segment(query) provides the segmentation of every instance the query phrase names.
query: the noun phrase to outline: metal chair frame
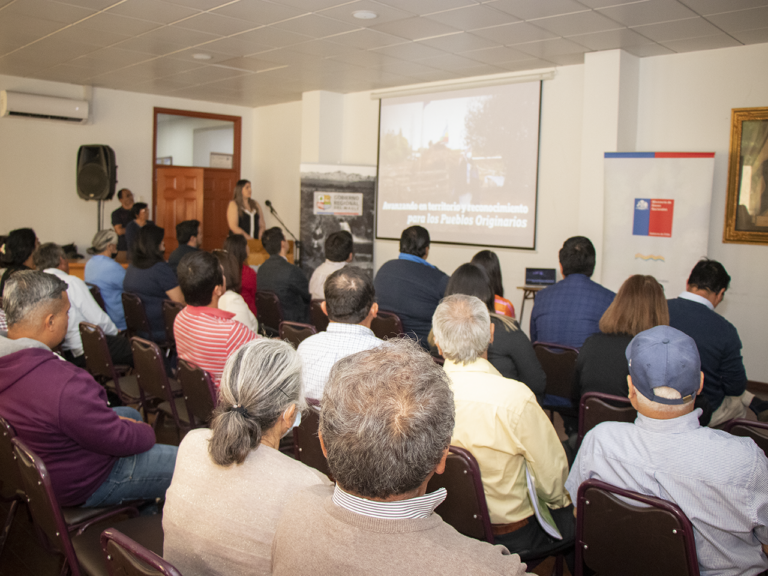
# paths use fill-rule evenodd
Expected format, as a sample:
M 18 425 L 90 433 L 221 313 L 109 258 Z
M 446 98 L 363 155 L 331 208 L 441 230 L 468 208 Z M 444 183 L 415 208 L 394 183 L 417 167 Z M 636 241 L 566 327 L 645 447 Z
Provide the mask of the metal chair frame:
M 325 300 L 312 299 L 310 303 L 310 317 L 312 323 L 315 327 L 318 333 L 326 330 L 330 320 L 320 306 Z
M 89 288 L 89 290 L 94 299 L 101 308 L 106 312 L 106 305 L 102 295 L 99 287 L 95 284 L 86 282 L 86 284 Z
M 175 347 L 174 324 L 175 319 L 179 312 L 184 309 L 187 305 L 171 300 L 164 300 L 162 303 L 162 311 L 166 335 L 167 341 L 170 345 Z
M 279 335 L 279 325 L 284 320 L 284 316 L 281 304 L 278 296 L 275 292 L 262 290 L 257 290 L 256 294 L 257 320 L 262 334 L 269 337 L 274 337 Z M 273 326 L 273 319 L 275 325 Z
M 377 337 L 383 340 L 391 338 L 397 338 L 405 336 L 405 334 L 402 322 L 398 315 L 390 311 L 379 310 L 376 318 L 374 318 L 371 324 L 371 329 Z
M 728 432 L 736 436 L 750 438 L 768 455 L 768 422 L 753 421 L 745 419 L 733 419 L 724 424 L 724 431 Z
M 190 428 L 199 428 L 209 426 L 217 401 L 217 392 L 211 375 L 206 371 L 191 361 L 179 359 L 178 363 L 177 378 L 180 385 L 187 408 Z M 207 411 L 207 418 L 201 415 Z
M 115 528 L 109 528 L 101 533 L 100 540 L 109 576 L 182 576 L 180 572 L 171 564 L 153 552 L 127 536 Z
M 85 322 L 80 322 L 79 329 L 84 351 L 86 370 L 97 380 L 109 388 L 113 388 L 123 403 L 128 404 L 136 404 L 140 402 L 140 398 L 129 394 L 121 388 L 120 379 L 127 376 L 131 369 L 129 366 L 115 365 L 112 360 L 104 332 L 99 326 Z
M 597 392 L 587 392 L 581 397 L 579 408 L 579 417 L 577 451 L 580 446 L 586 433 L 599 423 L 606 421 L 633 422 L 636 417 L 636 411 L 627 397 L 623 397 Z M 622 418 L 610 419 L 601 419 L 593 422 L 592 415 L 595 411 L 595 408 L 609 408 L 614 410 Z M 631 414 L 631 420 L 628 418 Z

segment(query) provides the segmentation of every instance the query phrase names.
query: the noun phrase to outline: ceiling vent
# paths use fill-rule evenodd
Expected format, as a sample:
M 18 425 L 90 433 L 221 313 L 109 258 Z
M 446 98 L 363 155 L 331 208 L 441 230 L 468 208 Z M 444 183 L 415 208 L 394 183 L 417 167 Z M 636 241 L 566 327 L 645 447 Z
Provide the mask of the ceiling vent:
M 11 116 L 43 119 L 75 123 L 84 123 L 88 122 L 89 106 L 88 101 L 29 94 L 2 90 L 0 94 L 0 117 Z

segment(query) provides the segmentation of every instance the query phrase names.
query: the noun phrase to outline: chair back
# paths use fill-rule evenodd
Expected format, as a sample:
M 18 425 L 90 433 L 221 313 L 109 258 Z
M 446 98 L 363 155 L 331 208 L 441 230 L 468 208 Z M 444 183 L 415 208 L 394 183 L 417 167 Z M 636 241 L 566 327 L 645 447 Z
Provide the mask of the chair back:
M 309 408 L 306 413 L 302 414 L 302 418 L 301 423 L 298 427 L 293 429 L 294 449 L 294 453 L 297 460 L 325 474 L 332 479 L 331 471 L 328 467 L 326 458 L 322 451 L 318 435 L 320 411 L 316 405 L 310 404 Z
M 317 333 L 315 326 L 309 324 L 287 321 L 282 321 L 279 326 L 279 335 L 280 339 L 288 341 L 294 348 L 298 348 L 299 344 L 304 340 Z
M 23 494 L 23 484 L 14 453 L 14 448 L 11 440 L 16 437 L 15 430 L 4 418 L 0 417 L 0 496 L 7 501 Z
M 255 297 L 257 312 L 257 320 L 259 325 L 266 335 L 271 336 L 275 336 L 279 335 L 279 327 L 284 318 L 281 304 L 276 293 L 269 291 L 258 290 Z
M 321 307 L 321 305 L 324 300 L 312 299 L 310 303 L 310 318 L 312 323 L 318 332 L 325 331 L 329 323 L 329 319 Z
M 17 437 L 12 439 L 17 464 L 27 498 L 27 504 L 35 524 L 45 536 L 51 548 L 64 555 L 66 561 L 74 576 L 80 576 L 80 568 L 69 536 L 69 532 L 53 490 L 49 474 L 45 465 L 40 458 L 25 445 L 23 441 Z
M 626 422 L 630 423 L 634 422 L 637 416 L 637 412 L 630 402 L 628 398 L 597 392 L 587 392 L 581 397 L 579 412 L 578 445 L 580 445 L 586 433 L 599 424 L 608 421 Z
M 435 510 L 443 520 L 463 535 L 494 544 L 494 539 L 479 467 L 477 462 L 470 452 L 460 447 L 450 446 L 444 474 L 434 474 L 428 484 L 427 493 L 442 487 L 447 489 L 447 497 Z
M 101 294 L 100 288 L 96 285 L 91 283 L 86 282 L 90 292 L 94 299 L 101 308 L 106 312 L 106 305 L 104 300 Z
M 404 335 L 404 331 L 402 321 L 395 313 L 379 310 L 376 318 L 374 318 L 371 324 L 371 329 L 377 337 L 383 340 L 391 338 L 396 338 Z
M 539 342 L 534 342 L 533 348 L 546 376 L 546 384 L 545 393 L 570 399 L 575 367 L 579 352 L 577 348 L 555 344 Z
M 182 576 L 180 572 L 171 564 L 153 552 L 114 528 L 109 528 L 101 533 L 101 545 L 106 562 L 107 569 L 109 576 Z
M 582 576 L 585 566 L 599 574 L 620 574 L 624 576 L 699 576 L 699 570 L 693 528 L 689 520 L 676 504 L 654 497 L 647 496 L 613 486 L 599 480 L 591 479 L 582 483 L 578 490 L 575 576 Z
M 128 335 L 132 337 L 139 333 L 143 333 L 148 335 L 152 333 L 151 327 L 142 301 L 140 297 L 133 293 L 123 292 L 122 299 Z
M 724 430 L 736 436 L 751 438 L 765 453 L 768 457 L 768 422 L 764 422 L 752 421 L 744 419 L 735 419 L 726 423 Z
M 86 322 L 80 322 L 79 327 L 85 358 L 85 368 L 95 379 L 113 380 L 117 383 L 118 379 L 110 353 L 105 334 L 99 326 Z
M 217 400 L 217 393 L 210 374 L 192 362 L 179 358 L 178 365 L 177 378 L 181 387 L 186 405 L 191 427 L 195 428 L 209 425 Z
M 181 303 L 170 300 L 164 300 L 162 303 L 162 311 L 167 341 L 171 344 L 175 344 L 174 331 L 174 322 L 177 315 L 180 311 L 184 309 L 185 305 Z

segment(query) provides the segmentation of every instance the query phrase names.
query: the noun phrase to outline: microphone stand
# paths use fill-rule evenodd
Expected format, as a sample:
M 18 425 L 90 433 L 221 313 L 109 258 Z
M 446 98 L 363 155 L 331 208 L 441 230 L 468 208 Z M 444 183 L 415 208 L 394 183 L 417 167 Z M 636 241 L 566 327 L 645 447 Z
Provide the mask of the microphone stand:
M 279 216 L 274 208 L 270 202 L 267 206 L 272 214 L 278 221 L 289 235 L 294 239 L 295 245 L 295 263 L 298 263 L 300 266 L 300 255 L 301 243 L 299 239 L 290 231 L 282 220 Z

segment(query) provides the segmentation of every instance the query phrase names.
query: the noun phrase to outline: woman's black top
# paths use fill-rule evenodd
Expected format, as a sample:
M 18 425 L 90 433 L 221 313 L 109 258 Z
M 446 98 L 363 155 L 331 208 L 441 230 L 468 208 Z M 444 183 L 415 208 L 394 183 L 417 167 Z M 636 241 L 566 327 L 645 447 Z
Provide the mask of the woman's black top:
M 585 392 L 599 392 L 618 396 L 627 397 L 628 393 L 627 377 L 629 373 L 625 351 L 633 337 L 625 334 L 610 334 L 598 333 L 588 337 L 579 353 L 576 365 L 573 390 L 575 398 L 580 398 Z
M 502 320 L 492 316 L 491 319 L 494 326 L 494 340 L 488 350 L 488 361 L 506 378 L 510 378 L 524 383 L 538 396 L 542 395 L 546 387 L 546 377 L 530 341 L 525 333 L 519 329 L 513 331 L 505 326 Z
M 260 216 L 258 211 L 255 211 L 253 218 L 253 229 L 251 229 L 251 216 L 244 211 L 240 211 L 240 215 L 238 221 L 238 226 L 253 238 L 258 238 L 259 224 L 259 218 Z

